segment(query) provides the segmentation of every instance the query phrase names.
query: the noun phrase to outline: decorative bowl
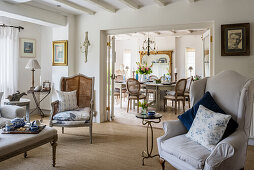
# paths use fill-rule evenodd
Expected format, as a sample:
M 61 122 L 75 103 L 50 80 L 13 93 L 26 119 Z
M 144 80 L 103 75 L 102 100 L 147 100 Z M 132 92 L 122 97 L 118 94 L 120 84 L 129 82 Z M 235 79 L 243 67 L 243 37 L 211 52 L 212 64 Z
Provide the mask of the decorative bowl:
M 33 125 L 32 127 L 31 125 L 29 129 L 32 131 L 37 131 L 39 128 L 39 126 Z
M 148 114 L 148 116 L 154 116 L 155 115 L 155 111 L 150 111 L 146 114 Z

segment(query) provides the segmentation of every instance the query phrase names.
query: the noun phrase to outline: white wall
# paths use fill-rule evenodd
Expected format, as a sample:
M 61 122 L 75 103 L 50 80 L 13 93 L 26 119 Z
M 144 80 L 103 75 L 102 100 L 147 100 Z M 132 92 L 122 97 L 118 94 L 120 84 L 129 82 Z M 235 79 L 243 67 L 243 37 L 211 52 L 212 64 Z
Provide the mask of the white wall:
M 186 78 L 185 73 L 185 49 L 188 48 L 194 48 L 195 50 L 195 74 L 198 75 L 202 76 L 203 66 L 202 64 L 203 60 L 202 61 L 203 55 L 203 43 L 201 37 L 201 35 L 188 35 L 177 38 L 176 39 L 176 66 L 178 74 L 177 73 L 178 79 L 185 78 Z
M 89 31 L 89 38 L 92 46 L 89 48 L 88 63 L 84 63 L 78 47 L 76 47 L 76 63 L 77 71 L 85 74 L 95 76 L 96 79 L 95 86 L 96 91 L 100 91 L 100 94 L 97 93 L 96 98 L 101 97 L 101 103 L 98 103 L 100 107 L 99 113 L 103 119 L 105 111 L 103 91 L 100 88 L 99 83 L 103 87 L 105 85 L 106 68 L 102 67 L 105 60 L 106 53 L 105 56 L 101 50 L 105 51 L 105 48 L 101 46 L 101 40 L 106 41 L 101 36 L 101 30 L 113 30 L 125 28 L 153 28 L 163 26 L 164 28 L 168 25 L 169 27 L 178 24 L 188 24 L 210 22 L 214 22 L 214 30 L 213 35 L 215 44 L 214 49 L 214 74 L 218 73 L 223 70 L 230 69 L 235 70 L 248 77 L 254 77 L 254 57 L 253 53 L 254 47 L 253 39 L 251 37 L 251 56 L 229 56 L 225 57 L 220 55 L 221 38 L 220 37 L 221 33 L 220 28 L 221 24 L 239 23 L 248 22 L 253 26 L 254 18 L 254 12 L 252 9 L 254 5 L 254 0 L 248 0 L 242 1 L 234 0 L 202 0 L 192 4 L 185 1 L 177 1 L 166 6 L 167 7 L 160 8 L 153 6 L 148 6 L 135 11 L 131 11 L 127 9 L 119 10 L 116 14 L 106 13 L 98 13 L 94 16 L 84 15 L 77 17 L 76 43 L 80 42 L 86 31 Z M 251 32 L 254 32 L 254 27 L 251 27 Z M 100 77 L 98 70 L 103 74 Z M 98 118 L 97 120 L 103 121 L 104 120 Z M 100 70 L 104 68 L 104 72 Z M 98 98 L 96 102 L 100 102 Z

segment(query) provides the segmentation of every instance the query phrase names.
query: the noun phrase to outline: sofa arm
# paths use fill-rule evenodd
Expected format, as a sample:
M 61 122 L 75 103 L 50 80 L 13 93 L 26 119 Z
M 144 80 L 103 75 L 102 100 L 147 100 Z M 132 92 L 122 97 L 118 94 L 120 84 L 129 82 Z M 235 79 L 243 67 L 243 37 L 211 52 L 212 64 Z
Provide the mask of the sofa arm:
M 52 124 L 53 116 L 58 113 L 59 107 L 59 100 L 57 100 L 51 103 L 51 110 L 49 118 L 49 125 L 51 128 Z
M 163 127 L 165 134 L 159 138 L 161 139 L 159 140 L 163 141 L 175 136 L 181 135 L 187 133 L 187 129 L 184 126 L 180 120 L 172 120 L 164 122 L 163 123 Z
M 239 130 L 238 130 L 228 137 L 224 139 L 217 144 L 215 148 L 212 152 L 208 157 L 205 164 L 212 168 L 209 169 L 211 169 L 218 166 L 225 160 L 233 156 L 235 152 L 235 151 L 239 150 L 243 146 L 247 139 L 247 137 L 244 132 L 245 131 Z
M 0 112 L 2 117 L 6 118 L 13 119 L 17 117 L 22 118 L 25 116 L 25 109 L 21 107 L 12 105 L 7 105 L 0 107 Z

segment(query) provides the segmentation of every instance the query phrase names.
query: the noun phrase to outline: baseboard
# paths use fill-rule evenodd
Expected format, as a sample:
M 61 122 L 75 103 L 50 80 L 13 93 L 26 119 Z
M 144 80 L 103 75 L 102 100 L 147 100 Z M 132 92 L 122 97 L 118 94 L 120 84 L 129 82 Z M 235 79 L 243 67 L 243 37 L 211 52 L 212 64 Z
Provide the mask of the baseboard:
M 248 145 L 254 146 L 254 138 L 249 138 Z

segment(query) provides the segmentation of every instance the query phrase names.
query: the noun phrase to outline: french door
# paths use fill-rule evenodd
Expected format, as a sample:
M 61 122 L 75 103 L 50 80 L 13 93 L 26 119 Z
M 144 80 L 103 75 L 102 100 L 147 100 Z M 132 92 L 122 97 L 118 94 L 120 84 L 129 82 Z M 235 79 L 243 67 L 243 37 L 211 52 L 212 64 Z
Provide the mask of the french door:
M 115 69 L 116 56 L 115 47 L 115 37 L 113 36 L 108 36 L 107 39 L 107 109 L 106 107 L 107 112 L 106 119 L 107 121 L 111 121 L 114 120 L 114 89 Z

